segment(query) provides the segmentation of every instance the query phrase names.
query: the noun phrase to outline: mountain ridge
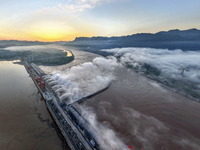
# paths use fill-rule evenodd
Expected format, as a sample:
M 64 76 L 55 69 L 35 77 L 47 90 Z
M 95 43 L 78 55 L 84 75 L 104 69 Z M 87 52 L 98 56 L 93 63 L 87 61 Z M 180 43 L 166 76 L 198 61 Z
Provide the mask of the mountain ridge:
M 38 45 L 57 44 L 67 46 L 73 46 L 80 47 L 85 50 L 90 51 L 96 51 L 102 49 L 116 48 L 127 47 L 140 47 L 161 48 L 166 48 L 171 50 L 175 49 L 190 50 L 200 50 L 200 30 L 199 30 L 195 28 L 190 28 L 192 29 L 184 30 L 174 29 L 167 31 L 160 31 L 156 33 L 138 33 L 130 35 L 120 36 L 116 36 L 106 37 L 102 36 L 84 37 L 77 37 L 72 41 L 67 42 L 67 41 L 44 42 L 38 41 L 29 41 L 7 40 L 1 40 L 0 43 L 0 48 L 3 48 L 11 46 L 19 46 Z
M 192 50 L 200 50 L 200 30 L 199 30 L 195 28 L 191 28 L 193 29 L 183 30 L 175 29 L 167 31 L 160 31 L 156 33 L 140 33 L 124 36 L 119 36 L 105 37 L 101 36 L 85 37 L 76 37 L 74 41 L 66 42 L 65 46 L 75 46 L 91 48 L 94 50 L 110 48 L 123 47 L 140 47 L 161 48 L 173 49 Z
M 189 34 L 189 33 L 194 35 L 194 36 L 198 34 L 200 35 L 200 30 L 199 30 L 195 28 L 190 28 L 192 29 L 184 30 L 174 29 L 166 31 L 161 31 L 154 33 L 138 33 L 129 35 L 119 36 L 113 36 L 109 37 L 103 36 L 98 36 L 86 37 L 82 36 L 80 37 L 76 37 L 74 41 L 78 40 L 89 39 L 100 39 L 102 40 L 103 38 L 106 39 L 118 38 L 129 37 L 135 36 L 148 35 L 156 35 L 163 34 L 178 35 L 183 34 L 181 35 L 185 34 Z M 73 41 L 68 41 L 71 42 Z

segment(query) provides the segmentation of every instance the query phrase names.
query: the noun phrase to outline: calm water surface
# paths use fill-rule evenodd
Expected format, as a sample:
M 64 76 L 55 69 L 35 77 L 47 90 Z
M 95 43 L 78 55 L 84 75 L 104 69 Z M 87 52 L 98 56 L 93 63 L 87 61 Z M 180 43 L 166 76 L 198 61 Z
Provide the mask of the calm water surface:
M 44 101 L 40 101 L 40 97 L 37 93 L 37 90 L 34 84 L 25 69 L 24 66 L 12 63 L 12 61 L 0 61 L 0 150 L 47 150 L 52 149 L 61 150 L 62 148 L 61 140 L 59 139 L 55 130 L 49 125 L 53 122 L 47 111 Z

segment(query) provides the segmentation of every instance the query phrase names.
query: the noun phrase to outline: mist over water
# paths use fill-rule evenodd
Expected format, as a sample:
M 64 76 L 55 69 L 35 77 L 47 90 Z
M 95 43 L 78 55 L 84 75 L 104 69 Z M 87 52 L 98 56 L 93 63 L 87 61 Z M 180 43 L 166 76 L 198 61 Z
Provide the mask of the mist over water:
M 59 88 L 67 84 L 72 86 L 72 90 L 78 88 L 74 95 L 82 96 L 86 93 L 94 89 L 89 86 L 94 85 L 98 88 L 101 84 L 101 82 L 91 82 L 92 79 L 100 74 L 102 77 L 112 77 L 108 80 L 103 80 L 111 82 L 111 85 L 108 90 L 89 99 L 82 103 L 82 107 L 87 115 L 82 115 L 88 120 L 101 136 L 100 142 L 108 141 L 105 145 L 104 149 L 126 149 L 127 145 L 131 145 L 134 149 L 146 150 L 175 149 L 189 149 L 196 150 L 200 149 L 200 132 L 199 128 L 200 124 L 200 118 L 197 112 L 199 111 L 200 107 L 199 103 L 171 91 L 161 86 L 157 83 L 121 65 L 126 65 L 129 59 L 125 52 L 121 53 L 116 53 L 115 57 L 121 58 L 120 63 L 114 58 L 99 58 L 98 55 L 92 54 L 93 57 L 85 57 L 84 52 L 71 50 L 76 53 L 74 62 L 59 67 L 40 67 L 52 74 L 51 76 L 54 80 L 50 80 L 51 82 L 55 80 L 57 83 L 54 87 L 58 93 L 63 90 L 66 93 L 62 96 L 73 97 L 73 91 L 66 92 L 66 90 L 71 88 Z M 186 58 L 187 55 L 192 59 L 192 52 L 185 53 L 180 50 L 173 52 L 161 49 L 160 51 L 155 49 L 152 52 L 148 49 L 141 50 L 140 55 L 132 54 L 133 47 L 126 51 L 131 51 L 130 57 L 132 55 L 143 58 L 143 62 L 135 62 L 134 59 L 130 59 L 129 63 L 137 63 L 139 66 L 146 61 L 150 64 L 154 64 L 163 69 L 162 77 L 166 75 L 168 70 L 169 74 L 174 73 L 178 77 L 191 81 L 185 72 L 185 76 L 180 75 L 180 70 L 171 69 L 167 70 L 166 66 L 172 67 L 178 65 L 176 59 L 168 59 L 176 54 L 182 58 Z M 103 69 L 98 69 L 99 65 L 106 67 L 108 65 L 96 64 L 94 60 L 102 59 L 112 64 L 113 60 L 116 63 L 111 70 Z M 83 87 L 79 85 L 87 85 L 85 92 Z M 194 66 L 196 62 L 192 61 L 189 63 Z M 160 57 L 160 61 L 154 61 Z M 183 63 L 182 67 L 186 67 L 185 63 Z M 162 63 L 161 55 L 164 58 Z M 152 53 L 153 54 L 147 54 L 147 52 Z M 179 62 L 182 62 L 180 58 Z M 84 76 L 89 74 L 89 76 Z
M 179 49 L 177 50 L 160 49 L 146 48 L 117 48 L 113 49 L 101 50 L 107 52 L 113 52 L 116 57 L 120 57 L 119 59 L 121 63 L 132 68 L 137 71 L 143 73 L 174 89 L 183 93 L 184 94 L 189 95 L 200 100 L 200 86 L 199 88 L 200 82 L 200 51 L 183 51 Z
M 70 68 L 74 66 L 77 66 L 82 64 L 86 62 L 92 62 L 94 58 L 99 57 L 99 55 L 92 53 L 80 51 L 78 48 L 70 47 L 62 47 L 58 46 L 59 49 L 66 50 L 71 50 L 73 53 L 75 57 L 74 56 L 74 61 L 73 61 L 69 63 L 64 65 L 54 66 L 44 66 L 40 65 L 39 67 L 43 70 L 44 70 L 46 74 L 51 74 L 55 72 L 63 71 Z
M 56 92 L 60 98 L 62 100 L 66 98 L 68 98 L 68 103 L 71 103 L 82 98 L 94 93 L 105 87 L 109 85 L 109 84 L 114 78 L 113 72 L 116 66 L 120 66 L 121 65 L 117 63 L 117 61 L 115 57 L 110 57 L 107 59 L 101 57 L 97 57 L 91 62 L 86 62 L 78 66 L 74 66 L 70 68 L 63 71 L 57 72 L 50 75 L 46 75 L 44 78 L 48 83 Z
M 122 141 L 128 145 L 130 145 L 136 149 L 140 149 L 144 150 L 148 149 L 152 150 L 167 149 L 192 149 L 196 150 L 200 148 L 200 142 L 199 125 L 200 125 L 198 112 L 200 105 L 196 102 L 168 90 L 160 86 L 156 83 L 137 74 L 127 70 L 126 68 L 117 70 L 116 74 L 118 78 L 112 82 L 110 88 L 106 91 L 84 102 L 83 106 L 89 107 L 91 111 L 97 114 L 97 119 L 103 123 L 106 126 L 113 130 Z
M 156 68 L 160 70 L 162 76 L 171 76 L 171 78 L 178 79 L 183 78 L 183 77 L 180 73 L 180 66 L 181 67 L 189 69 L 184 73 L 184 80 L 187 80 L 191 82 L 195 82 L 200 83 L 199 78 L 200 80 L 200 51 L 190 51 L 174 50 L 162 49 L 142 48 L 123 48 L 119 49 L 118 48 L 114 49 L 102 50 L 103 51 L 110 52 L 114 52 L 116 57 L 117 56 L 121 55 L 120 61 L 123 65 L 128 63 L 134 67 L 137 67 L 141 69 L 142 65 L 147 64 L 149 64 Z
M 3 50 L 16 51 L 36 51 L 40 52 L 38 51 L 48 52 L 52 52 L 59 51 L 61 47 L 57 45 L 52 44 L 50 45 L 40 45 L 26 46 L 15 46 L 4 48 L 3 49 Z
M 86 62 L 78 66 L 75 66 L 63 71 L 54 73 L 52 75 L 48 75 L 43 79 L 48 79 L 49 85 L 55 85 L 51 88 L 55 89 L 55 92 L 59 95 L 61 100 L 65 100 L 66 104 L 71 103 L 95 92 L 107 86 L 111 81 L 115 79 L 114 72 L 116 67 L 123 67 L 118 63 L 116 58 L 114 57 L 102 58 L 104 57 L 95 57 L 92 62 Z M 128 149 L 126 145 L 116 136 L 115 132 L 107 127 L 103 127 L 99 128 L 99 124 L 97 122 L 95 114 L 92 114 L 87 111 L 87 108 L 84 107 L 85 113 L 84 111 L 83 117 L 86 113 L 90 115 L 87 115 L 86 120 L 91 124 L 95 131 L 94 134 L 96 135 L 98 142 L 101 146 L 101 148 L 105 150 L 109 149 L 122 150 L 126 150 Z
M 103 58 L 98 55 L 86 52 L 76 50 L 66 47 L 65 50 L 71 50 L 75 56 L 75 60 L 69 64 L 58 66 L 40 66 L 46 73 L 51 74 L 46 76 L 48 82 L 52 85 L 54 90 L 59 94 L 62 101 L 68 97 L 73 101 L 96 90 L 111 82 L 110 87 L 105 91 L 87 100 L 81 104 L 83 116 L 89 121 L 99 137 L 98 141 L 103 144 L 102 149 L 111 149 L 115 150 L 128 149 L 127 145 L 131 146 L 136 150 L 169 150 L 173 149 L 190 150 L 200 150 L 200 117 L 198 113 L 200 109 L 200 104 L 197 102 L 169 90 L 163 87 L 156 82 L 145 77 L 122 65 L 132 64 L 133 67 L 138 65 L 142 71 L 142 65 L 147 62 L 161 71 L 160 77 L 164 78 L 165 75 L 179 79 L 186 79 L 187 83 L 195 81 L 190 79 L 198 79 L 198 74 L 191 77 L 186 74 L 199 71 L 194 68 L 195 62 L 194 57 L 198 63 L 198 51 L 194 54 L 191 52 L 186 53 L 180 50 L 171 53 L 169 50 L 145 49 L 144 50 L 135 48 L 117 49 L 117 52 L 111 49 L 116 55 L 113 57 Z M 180 75 L 181 70 L 176 66 L 181 62 L 186 69 L 187 65 L 182 59 L 187 60 L 190 64 L 189 70 L 184 72 L 184 76 Z M 172 59 L 175 54 L 181 60 Z M 118 61 L 115 57 L 120 58 Z M 123 53 L 119 52 L 120 49 Z M 137 60 L 138 57 L 142 58 Z M 197 63 L 197 68 L 199 67 Z

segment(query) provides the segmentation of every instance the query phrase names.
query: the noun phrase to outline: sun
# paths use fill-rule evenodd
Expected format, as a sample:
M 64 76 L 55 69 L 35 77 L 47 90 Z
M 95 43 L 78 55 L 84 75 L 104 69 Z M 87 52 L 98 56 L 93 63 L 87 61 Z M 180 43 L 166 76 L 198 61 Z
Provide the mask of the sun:
M 72 40 L 73 38 L 73 36 L 76 32 L 74 28 L 67 26 L 63 24 L 48 22 L 47 22 L 37 25 L 31 27 L 29 32 L 30 36 L 34 39 L 45 41 L 53 41 L 68 40 Z

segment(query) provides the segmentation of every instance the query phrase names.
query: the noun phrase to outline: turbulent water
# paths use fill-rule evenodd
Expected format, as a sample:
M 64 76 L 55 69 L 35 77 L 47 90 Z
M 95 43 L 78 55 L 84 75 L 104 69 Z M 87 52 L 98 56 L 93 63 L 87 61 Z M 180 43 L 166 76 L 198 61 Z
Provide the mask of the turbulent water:
M 75 57 L 75 60 L 69 64 L 56 67 L 39 66 L 47 73 L 51 73 L 51 78 L 56 81 L 59 86 L 54 88 L 65 87 L 65 94 L 77 96 L 82 96 L 80 95 L 75 95 L 82 91 L 84 93 L 91 92 L 83 89 L 100 86 L 103 82 L 111 82 L 109 89 L 89 99 L 80 105 L 84 110 L 83 115 L 101 135 L 100 142 L 104 143 L 104 149 L 111 149 L 115 150 L 128 149 L 127 145 L 131 146 L 136 150 L 189 150 L 200 150 L 200 117 L 199 113 L 200 107 L 200 103 L 178 94 L 163 87 L 157 83 L 133 71 L 126 68 L 122 64 L 112 57 L 108 58 L 103 58 L 98 55 L 81 51 L 80 51 L 65 47 L 66 50 L 71 50 Z M 111 70 L 107 68 L 112 68 Z
M 104 139 L 110 141 L 109 145 L 111 150 L 124 145 L 130 145 L 137 150 L 138 149 L 144 150 L 177 149 L 192 149 L 196 150 L 200 149 L 200 116 L 197 114 L 200 108 L 200 104 L 190 99 L 169 90 L 161 86 L 157 83 L 126 68 L 119 64 L 114 67 L 115 69 L 111 71 L 113 76 L 111 84 L 108 90 L 88 100 L 81 105 L 90 114 L 86 117 L 92 124 L 97 121 L 101 122 L 103 124 L 102 135 Z M 80 51 L 72 51 L 78 59 L 73 62 L 75 66 L 84 67 L 84 62 L 91 62 L 95 65 L 92 60 L 98 59 L 100 57 L 91 53 L 89 59 L 85 58 L 85 54 L 90 54 Z M 47 71 L 51 70 L 54 76 L 59 74 L 62 78 L 66 79 L 66 83 L 70 78 L 68 73 L 75 68 L 67 69 L 70 64 L 69 64 L 60 68 L 43 68 Z M 95 80 L 94 82 L 97 86 L 102 83 Z M 86 75 L 88 74 L 88 70 L 81 70 Z M 80 85 L 82 84 L 77 80 L 71 80 Z M 59 76 L 56 80 L 62 81 Z M 82 75 L 77 74 L 75 75 L 79 77 Z M 94 74 L 90 69 L 90 73 Z M 90 82 L 90 79 L 85 81 Z M 89 83 L 87 88 L 90 88 Z M 68 78 L 64 77 L 68 76 Z M 62 82 L 60 82 L 61 86 Z
M 126 69 L 119 69 L 117 72 L 118 78 L 113 82 L 108 90 L 90 99 L 83 104 L 88 110 L 96 114 L 98 120 L 114 131 L 115 131 L 118 137 L 123 140 L 123 142 L 137 149 L 146 150 L 175 149 L 192 149 L 196 150 L 200 149 L 200 118 L 199 113 L 200 105 L 199 103 L 180 95 L 166 89 L 154 82 L 136 73 L 131 72 Z

